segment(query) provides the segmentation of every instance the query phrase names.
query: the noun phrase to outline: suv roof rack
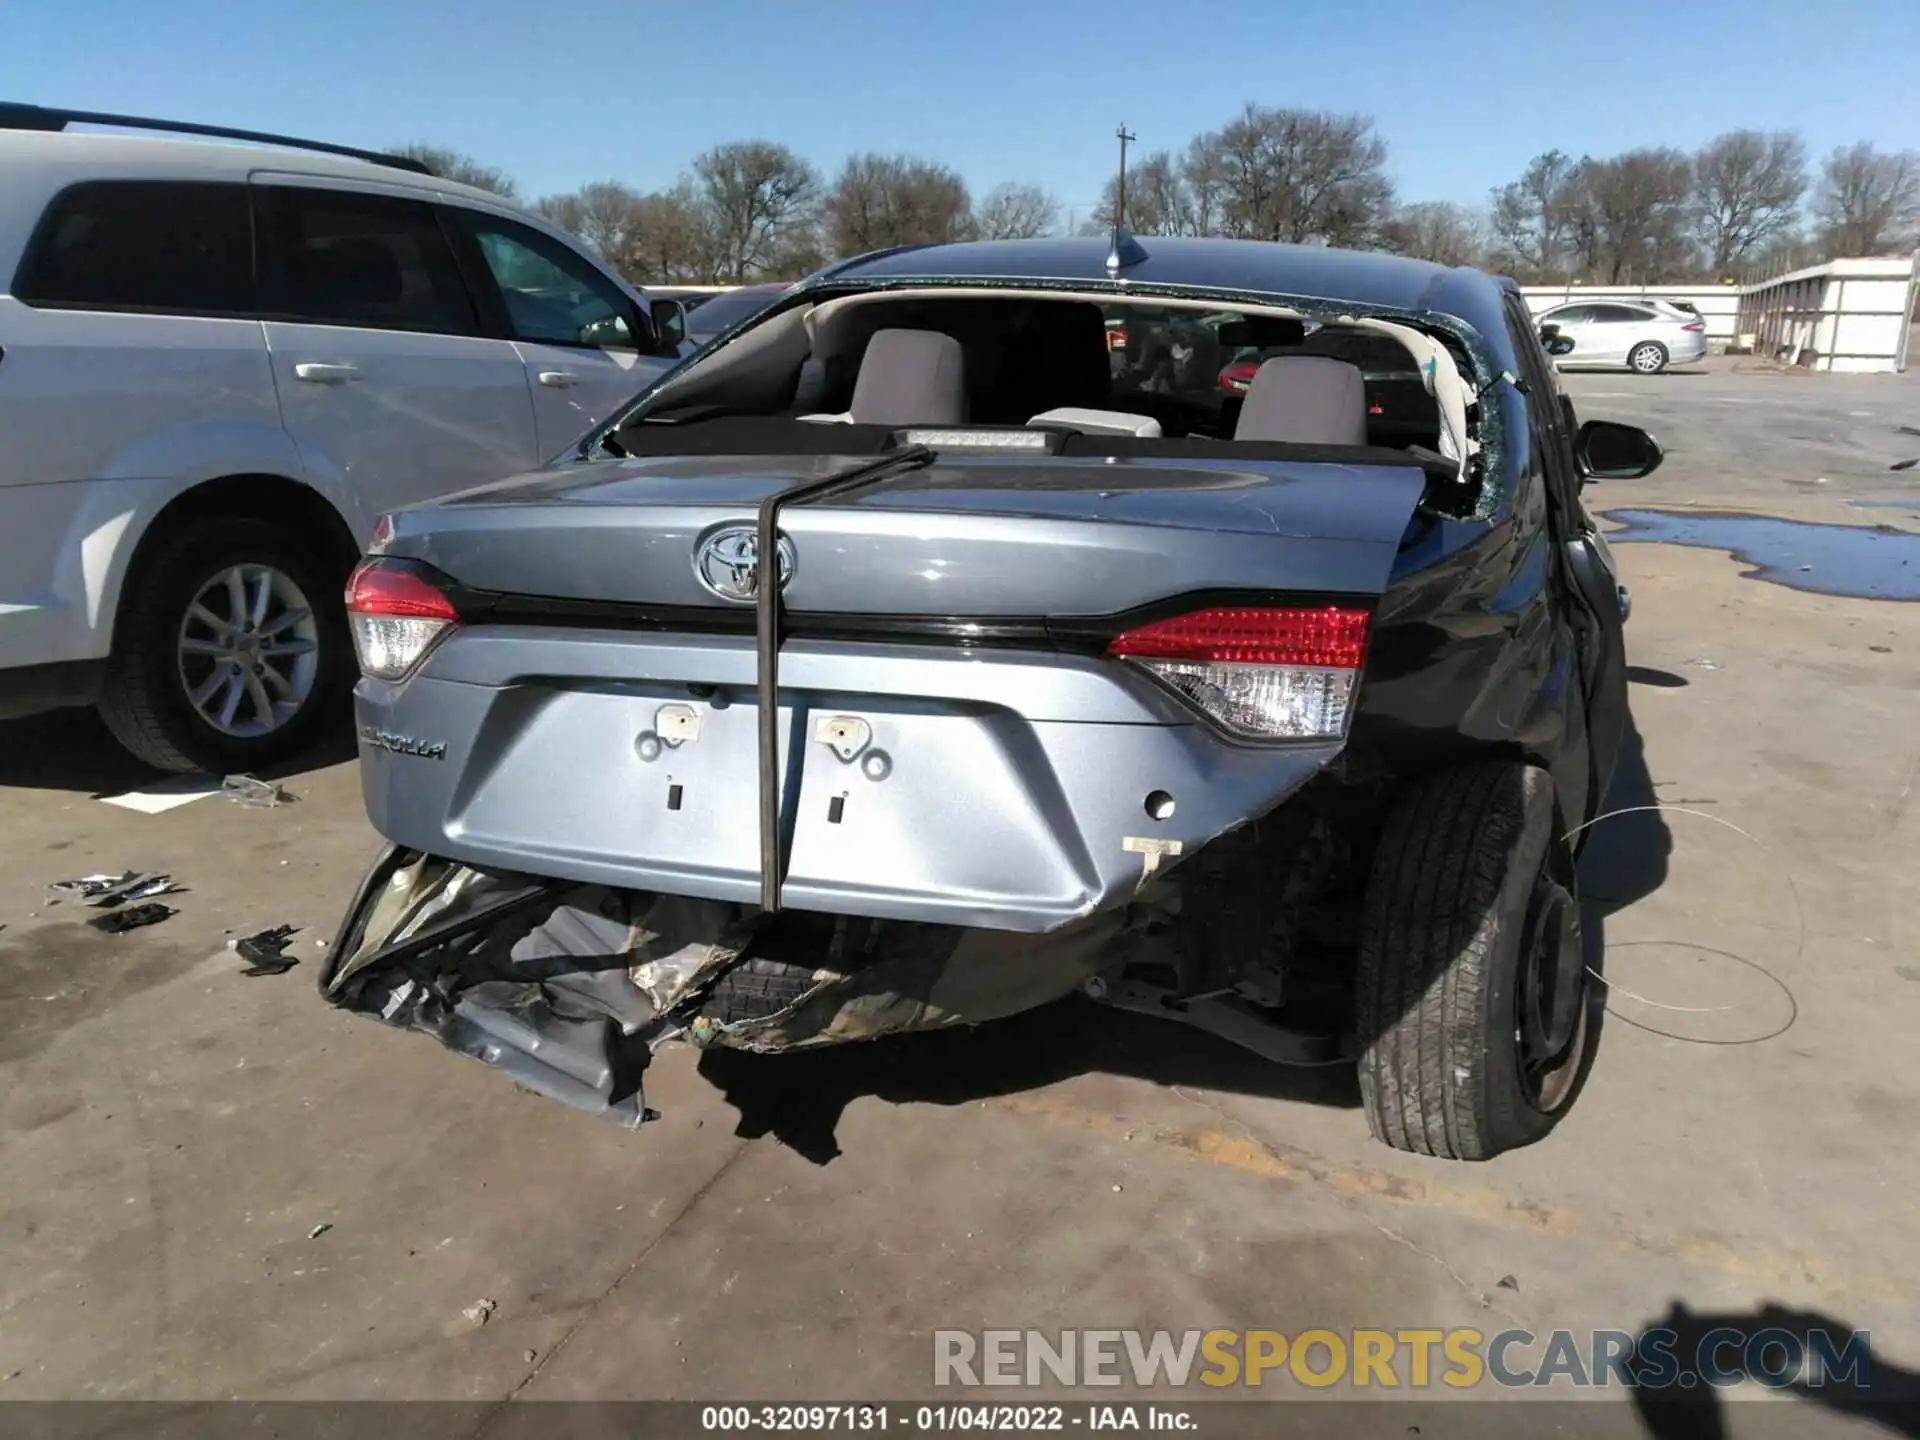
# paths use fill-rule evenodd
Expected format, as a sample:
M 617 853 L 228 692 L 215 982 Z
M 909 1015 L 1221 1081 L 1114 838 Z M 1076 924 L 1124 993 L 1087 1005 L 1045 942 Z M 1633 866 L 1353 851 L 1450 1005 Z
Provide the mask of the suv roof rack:
M 75 122 L 255 142 L 323 152 L 426 175 L 434 174 L 426 165 L 406 157 L 329 143 L 263 132 L 185 122 L 75 110 L 50 108 L 29 104 L 0 101 L 0 130 L 62 131 Z

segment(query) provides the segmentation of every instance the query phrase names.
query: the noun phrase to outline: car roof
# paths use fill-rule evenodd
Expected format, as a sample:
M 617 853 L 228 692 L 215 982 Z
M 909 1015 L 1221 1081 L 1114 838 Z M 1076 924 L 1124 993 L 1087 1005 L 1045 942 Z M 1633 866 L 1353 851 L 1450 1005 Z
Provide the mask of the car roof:
M 72 170 L 74 177 L 243 179 L 253 172 L 269 171 L 392 184 L 519 209 L 495 193 L 413 170 L 316 151 L 225 140 L 113 134 L 0 130 L 0 164 L 27 163 L 38 169 Z
M 1306 297 L 1409 310 L 1439 308 L 1434 301 L 1457 287 L 1495 287 L 1492 276 L 1384 253 L 1257 241 L 1193 237 L 1138 237 L 1147 257 L 1118 273 L 1128 284 L 1179 286 Z M 812 280 L 1013 279 L 1107 283 L 1114 278 L 1105 267 L 1111 243 L 1105 236 L 982 241 L 899 248 L 856 258 L 815 276 Z
M 1474 329 L 1505 367 L 1516 363 L 1502 310 L 1502 293 L 1520 288 L 1511 278 L 1383 253 L 1261 241 L 1192 237 L 1137 237 L 1147 257 L 1112 274 L 1105 266 L 1111 246 L 1108 236 L 1079 236 L 902 247 L 857 257 L 816 273 L 798 286 L 801 290 L 848 283 L 995 283 L 1081 286 L 1126 294 L 1138 287 L 1189 288 L 1449 317 Z

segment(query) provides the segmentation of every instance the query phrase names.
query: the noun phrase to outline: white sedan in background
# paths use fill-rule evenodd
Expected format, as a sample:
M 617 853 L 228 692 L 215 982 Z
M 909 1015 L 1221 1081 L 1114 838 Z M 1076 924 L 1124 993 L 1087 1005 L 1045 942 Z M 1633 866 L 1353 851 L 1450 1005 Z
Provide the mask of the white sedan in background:
M 1706 353 L 1705 321 L 1682 311 L 1646 304 L 1612 301 L 1583 301 L 1556 307 L 1535 317 L 1544 341 L 1556 332 L 1562 340 L 1573 342 L 1570 351 L 1548 344 L 1559 368 L 1623 368 L 1642 374 L 1656 374 L 1670 365 L 1698 362 Z

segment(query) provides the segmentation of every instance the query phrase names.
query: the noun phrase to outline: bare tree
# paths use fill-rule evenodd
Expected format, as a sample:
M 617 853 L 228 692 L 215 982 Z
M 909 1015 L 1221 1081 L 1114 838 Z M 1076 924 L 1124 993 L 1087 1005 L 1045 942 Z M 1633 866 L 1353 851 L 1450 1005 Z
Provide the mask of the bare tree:
M 642 196 L 619 181 L 607 180 L 590 184 L 575 193 L 545 197 L 534 203 L 535 210 L 586 240 L 617 268 L 630 276 L 638 270 L 639 208 Z
M 516 182 L 499 169 L 484 164 L 464 153 L 422 142 L 414 142 L 392 151 L 396 155 L 416 161 L 437 177 L 487 190 L 509 198 L 516 197 L 518 190 Z
M 849 157 L 825 198 L 824 219 L 830 248 L 842 257 L 897 245 L 937 243 L 967 238 L 971 231 L 971 196 L 961 176 L 950 168 L 908 156 L 888 156 L 870 153 Z
M 1040 186 L 1022 183 L 1006 183 L 995 188 L 981 201 L 974 218 L 974 231 L 982 239 L 1020 239 L 1033 238 L 1051 233 L 1058 224 L 1060 208 L 1058 201 Z
M 1914 152 L 1882 153 L 1865 141 L 1834 151 L 1824 163 L 1814 208 L 1832 258 L 1868 256 L 1913 245 L 1920 220 L 1920 156 Z
M 813 227 L 820 181 L 813 167 L 787 147 L 763 139 L 725 143 L 696 157 L 692 166 L 695 185 L 713 226 L 720 275 L 738 284 L 771 267 L 795 237 L 793 232 Z
M 1186 189 L 1194 234 L 1208 236 L 1222 233 L 1226 199 L 1225 178 L 1226 168 L 1218 134 L 1196 136 L 1189 144 L 1181 169 L 1181 177 Z
M 1697 253 L 1688 234 L 1689 206 L 1694 182 L 1689 157 L 1669 147 L 1632 150 L 1606 160 L 1582 159 L 1572 218 L 1589 278 L 1610 284 L 1683 279 L 1698 269 Z
M 638 283 L 710 283 L 719 271 L 719 253 L 711 218 L 701 203 L 690 180 L 682 178 L 672 190 L 655 192 L 639 197 L 633 218 L 637 233 L 633 241 L 634 269 L 629 273 Z
M 1384 172 L 1387 150 L 1368 117 L 1247 105 L 1241 115 L 1206 140 L 1208 150 L 1220 158 L 1221 230 L 1237 237 L 1300 242 L 1317 239 L 1335 245 L 1361 243 L 1373 236 L 1391 208 L 1392 190 Z
M 1422 202 L 1399 207 L 1382 228 L 1385 248 L 1403 255 L 1451 266 L 1484 264 L 1488 244 L 1480 217 L 1467 207 L 1450 202 Z
M 1574 202 L 1578 187 L 1575 164 L 1564 153 L 1554 149 L 1533 158 L 1519 179 L 1492 191 L 1491 227 L 1498 247 L 1500 264 L 1523 281 L 1541 281 L 1564 277 L 1574 237 Z
M 1193 200 L 1184 176 L 1184 167 L 1165 149 L 1149 155 L 1129 167 L 1126 179 L 1126 221 L 1130 230 L 1141 235 L 1186 235 L 1198 233 Z M 1111 228 L 1117 196 L 1117 177 L 1107 182 L 1101 201 L 1092 218 L 1093 227 L 1103 231 Z
M 1765 133 L 1742 129 L 1719 136 L 1702 148 L 1694 158 L 1697 239 L 1707 253 L 1714 276 L 1724 277 L 1758 247 L 1794 228 L 1807 183 L 1805 146 L 1798 136 L 1789 132 Z
M 718 268 L 711 223 L 690 181 L 683 178 L 672 190 L 641 194 L 616 181 L 596 182 L 578 191 L 540 198 L 532 208 L 588 242 L 627 277 L 639 284 L 692 283 L 710 281 Z

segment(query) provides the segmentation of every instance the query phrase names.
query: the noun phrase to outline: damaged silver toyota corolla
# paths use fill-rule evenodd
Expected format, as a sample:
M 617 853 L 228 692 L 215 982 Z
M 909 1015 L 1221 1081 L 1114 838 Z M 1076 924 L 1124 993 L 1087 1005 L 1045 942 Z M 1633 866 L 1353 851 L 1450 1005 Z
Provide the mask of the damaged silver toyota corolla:
M 667 1039 L 777 1051 L 1000 1018 L 1075 992 L 1209 1029 L 1281 1063 L 1354 1056 L 1374 1133 L 1403 1148 L 1471 1160 L 1540 1137 L 1573 1101 L 1594 1039 L 1570 840 L 1596 811 L 1626 722 L 1620 589 L 1578 497 L 1583 478 L 1646 474 L 1661 456 L 1644 432 L 1574 419 L 1515 287 L 1480 273 L 1373 255 L 1229 242 L 1132 239 L 940 245 L 885 253 L 823 271 L 685 362 L 546 470 L 385 517 L 349 589 L 365 801 L 390 846 L 355 895 L 321 984 L 330 1002 L 420 1032 L 567 1103 L 639 1124 L 648 1058 Z

